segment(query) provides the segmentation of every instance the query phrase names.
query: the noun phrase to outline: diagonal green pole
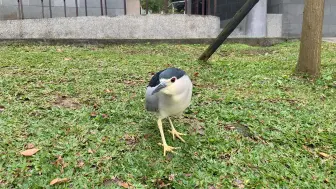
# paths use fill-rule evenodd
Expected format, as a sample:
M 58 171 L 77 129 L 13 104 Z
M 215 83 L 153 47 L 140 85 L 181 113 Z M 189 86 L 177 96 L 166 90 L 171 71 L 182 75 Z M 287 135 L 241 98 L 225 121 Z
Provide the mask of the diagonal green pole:
M 203 61 L 207 61 L 218 48 L 228 37 L 234 30 L 245 17 L 259 1 L 260 0 L 247 0 L 247 1 L 242 7 L 234 16 L 230 21 L 225 27 L 215 40 L 203 53 L 199 58 L 199 60 Z

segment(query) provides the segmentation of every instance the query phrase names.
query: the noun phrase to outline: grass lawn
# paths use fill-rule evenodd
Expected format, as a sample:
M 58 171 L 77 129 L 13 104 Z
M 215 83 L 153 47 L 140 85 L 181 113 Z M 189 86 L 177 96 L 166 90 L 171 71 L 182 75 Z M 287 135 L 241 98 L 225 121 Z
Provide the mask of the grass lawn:
M 323 43 L 322 66 L 322 77 L 315 82 L 292 75 L 298 56 L 299 42 L 289 42 L 270 47 L 252 47 L 240 44 L 223 45 L 207 64 L 200 64 L 196 60 L 207 45 L 122 45 L 99 47 L 95 46 L 77 47 L 68 46 L 0 45 L 0 188 L 7 188 L 192 188 L 336 188 L 336 82 L 336 44 Z M 169 125 L 168 119 L 163 122 L 168 145 L 180 147 L 177 154 L 168 153 L 164 158 L 162 147 L 157 144 L 161 141 L 156 118 L 144 110 L 144 96 L 147 84 L 153 73 L 170 65 L 184 69 L 190 76 L 194 84 L 192 104 L 186 111 L 184 118 L 176 118 L 172 120 L 178 131 L 189 134 L 183 137 L 187 143 L 176 140 L 167 132 Z M 30 157 L 22 156 L 21 152 L 30 148 L 40 149 L 37 153 Z M 56 178 L 68 178 L 66 182 L 49 186 L 50 182 Z

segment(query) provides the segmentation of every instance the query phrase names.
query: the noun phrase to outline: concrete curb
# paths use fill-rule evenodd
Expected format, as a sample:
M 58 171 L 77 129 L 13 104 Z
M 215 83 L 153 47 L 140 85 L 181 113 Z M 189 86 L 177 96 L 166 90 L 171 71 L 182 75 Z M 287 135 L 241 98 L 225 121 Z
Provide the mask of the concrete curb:
M 210 44 L 215 38 L 208 38 L 186 39 L 38 39 L 34 38 L 32 39 L 0 39 L 0 45 L 19 44 L 27 44 L 50 45 L 74 45 L 78 46 L 89 45 L 106 45 L 127 44 L 147 44 L 145 43 L 156 44 L 164 43 L 173 44 Z M 245 44 L 253 46 L 270 46 L 289 41 L 297 40 L 299 38 L 228 38 L 224 43 L 236 43 Z

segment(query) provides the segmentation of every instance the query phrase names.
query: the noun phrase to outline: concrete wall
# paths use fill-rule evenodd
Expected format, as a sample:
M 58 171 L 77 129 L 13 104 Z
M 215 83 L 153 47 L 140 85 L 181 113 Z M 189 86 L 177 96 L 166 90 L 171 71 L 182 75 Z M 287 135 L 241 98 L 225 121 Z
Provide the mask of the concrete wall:
M 126 16 L 108 17 L 104 16 L 96 17 L 76 17 L 62 18 L 40 19 L 12 20 L 0 21 L 0 39 L 20 39 L 33 38 L 56 39 L 174 39 L 197 38 L 216 38 L 220 31 L 220 22 L 218 17 L 212 16 L 183 15 L 177 14 L 175 15 L 158 15 L 136 16 Z
M 301 35 L 302 25 L 303 20 L 304 0 L 269 0 L 268 5 L 268 13 L 278 13 L 283 14 L 283 31 L 282 33 L 284 37 L 297 37 Z M 336 37 L 336 0 L 325 0 L 325 11 L 323 31 L 323 37 Z
M 282 25 L 283 21 L 282 20 L 282 14 L 267 14 L 267 33 L 266 37 L 282 37 L 282 30 L 283 32 Z M 246 16 L 229 37 L 250 37 L 248 36 L 247 35 L 247 18 Z M 223 27 L 231 20 L 229 19 L 227 20 L 221 21 L 221 25 L 223 25 Z
M 0 0 L 0 20 L 12 20 L 19 19 L 18 3 L 17 0 Z M 23 8 L 24 18 L 29 19 L 43 18 L 41 0 L 22 0 Z M 111 16 L 124 15 L 124 0 L 106 0 L 107 9 L 107 15 Z M 52 12 L 52 17 L 65 17 L 64 10 L 64 0 L 51 0 Z M 87 0 L 88 16 L 97 16 L 101 15 L 101 9 L 100 0 Z M 72 17 L 76 16 L 75 0 L 66 0 L 66 9 L 67 17 Z M 49 4 L 49 0 L 43 0 L 44 12 L 44 18 L 50 18 Z M 85 0 L 77 0 L 79 9 L 79 16 L 85 15 Z M 104 3 L 106 1 L 103 1 L 103 7 L 105 6 Z M 104 13 L 105 15 L 105 8 L 104 8 Z M 133 0 L 127 0 L 130 1 L 135 1 Z

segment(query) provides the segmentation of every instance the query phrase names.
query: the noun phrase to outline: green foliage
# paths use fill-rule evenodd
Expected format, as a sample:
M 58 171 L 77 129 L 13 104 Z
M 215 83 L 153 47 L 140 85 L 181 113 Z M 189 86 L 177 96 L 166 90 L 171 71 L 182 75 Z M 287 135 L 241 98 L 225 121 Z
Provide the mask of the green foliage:
M 160 13 L 163 9 L 164 4 L 164 0 L 148 0 L 148 9 L 153 11 L 151 12 L 153 13 Z M 146 9 L 146 0 L 141 0 L 140 2 L 143 9 Z
M 315 82 L 292 75 L 298 56 L 299 42 L 292 42 L 265 48 L 234 44 L 225 44 L 212 57 L 209 64 L 200 64 L 196 61 L 206 45 L 143 45 L 117 45 L 101 47 L 93 46 L 77 47 L 67 46 L 16 45 L 0 46 L 0 139 L 0 188 L 50 188 L 49 182 L 57 177 L 70 179 L 67 183 L 56 184 L 55 188 L 116 188 L 130 184 L 136 188 L 157 188 L 166 184 L 171 188 L 231 188 L 235 187 L 256 188 L 334 188 L 336 184 L 335 176 L 336 134 L 335 109 L 336 99 L 336 71 L 335 44 L 323 43 L 322 66 L 322 77 Z M 178 131 L 189 135 L 183 137 L 187 142 L 174 141 L 168 132 L 169 124 L 167 120 L 163 121 L 167 143 L 172 146 L 181 147 L 176 155 L 169 154 L 163 158 L 163 148 L 157 144 L 161 140 L 155 117 L 144 110 L 144 101 L 145 89 L 153 73 L 170 65 L 182 68 L 191 76 L 194 86 L 192 104 L 181 119 L 172 119 Z M 40 150 L 31 157 L 24 157 L 19 153 L 27 148 L 30 143 Z

